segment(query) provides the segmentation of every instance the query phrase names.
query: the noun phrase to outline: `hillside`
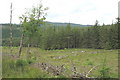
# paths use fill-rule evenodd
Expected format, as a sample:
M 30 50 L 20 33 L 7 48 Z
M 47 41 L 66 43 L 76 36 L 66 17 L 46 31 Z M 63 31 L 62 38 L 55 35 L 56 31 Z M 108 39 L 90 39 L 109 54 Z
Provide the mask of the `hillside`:
M 9 32 L 10 34 L 9 24 L 0 24 L 2 28 L 2 38 L 5 39 L 3 38 L 8 38 L 10 36 Z M 14 37 L 19 37 L 21 33 L 20 32 L 20 28 L 18 24 L 13 24 L 12 28 L 13 36 Z
M 56 22 L 45 22 L 48 24 L 56 26 L 67 26 L 67 24 L 70 24 L 68 23 Z M 71 26 L 76 27 L 89 27 L 94 25 L 85 25 L 73 23 L 71 23 L 70 22 Z M 9 24 L 0 24 L 1 25 L 4 27 L 5 26 L 9 26 Z M 19 24 L 14 24 L 15 26 L 19 26 Z
M 48 22 L 46 23 L 51 24 L 57 26 L 68 26 L 66 25 L 70 23 L 66 23 L 56 22 Z M 94 25 L 85 25 L 79 24 L 71 23 L 70 22 L 71 26 L 76 27 L 89 27 Z
M 4 38 L 8 38 L 9 36 L 9 24 L 0 24 L 2 28 L 2 36 L 3 40 Z M 13 24 L 12 28 L 13 26 L 13 37 L 19 37 L 21 33 L 20 34 L 20 29 L 19 24 Z M 68 23 L 64 23 L 56 22 L 46 22 L 47 25 L 52 25 L 57 27 L 66 26 L 67 26 Z M 72 23 L 70 23 L 71 25 L 71 27 L 89 27 L 93 25 L 84 25 Z

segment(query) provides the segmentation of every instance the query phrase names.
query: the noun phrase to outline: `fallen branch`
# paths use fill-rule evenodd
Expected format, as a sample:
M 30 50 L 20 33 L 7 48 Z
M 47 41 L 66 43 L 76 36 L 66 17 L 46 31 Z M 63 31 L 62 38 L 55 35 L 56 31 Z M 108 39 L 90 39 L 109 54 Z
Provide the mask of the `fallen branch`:
M 86 75 L 87 78 L 89 78 L 88 76 L 92 70 L 94 70 L 97 66 L 101 65 L 100 64 L 93 67 L 88 72 Z M 91 78 L 91 77 L 90 78 Z

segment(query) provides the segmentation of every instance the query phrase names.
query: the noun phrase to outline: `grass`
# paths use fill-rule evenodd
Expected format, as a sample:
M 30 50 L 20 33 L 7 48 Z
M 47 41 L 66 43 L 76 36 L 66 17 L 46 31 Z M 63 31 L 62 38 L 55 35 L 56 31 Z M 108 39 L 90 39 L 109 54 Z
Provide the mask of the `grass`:
M 100 64 L 95 70 L 93 70 L 89 76 L 92 77 L 96 77 L 100 76 L 100 71 L 102 67 L 102 64 L 105 58 L 106 58 L 106 65 L 109 69 L 110 67 L 110 77 L 113 78 L 118 78 L 118 50 L 113 50 L 95 49 L 74 49 L 56 50 L 43 50 L 39 48 L 31 48 L 31 60 L 33 60 L 33 64 L 37 63 L 41 63 L 43 62 L 48 63 L 50 64 L 59 66 L 60 65 L 65 64 L 65 69 L 64 76 L 60 75 L 61 76 L 55 76 L 51 74 L 47 74 L 47 72 L 39 68 L 35 67 L 34 68 L 32 64 L 25 65 L 23 71 L 19 68 L 15 66 L 16 64 L 17 59 L 11 58 L 10 56 L 6 56 L 10 54 L 10 48 L 6 47 L 4 47 L 2 48 L 3 58 L 3 77 L 7 78 L 8 77 L 12 78 L 16 77 L 23 78 L 47 78 L 66 77 L 70 77 L 72 74 L 72 70 L 71 72 L 72 66 L 73 65 L 75 65 L 77 69 L 77 71 L 81 73 L 85 73 L 89 71 L 92 67 L 97 65 Z M 26 59 L 26 49 L 28 48 L 23 48 L 22 52 L 21 59 Z M 17 54 L 19 49 L 18 47 L 14 47 L 13 50 L 13 55 Z

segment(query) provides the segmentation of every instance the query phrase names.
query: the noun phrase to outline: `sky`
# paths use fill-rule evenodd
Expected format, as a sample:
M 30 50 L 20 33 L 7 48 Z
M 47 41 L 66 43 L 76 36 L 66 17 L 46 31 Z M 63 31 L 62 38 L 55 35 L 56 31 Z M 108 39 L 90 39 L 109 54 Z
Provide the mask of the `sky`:
M 118 3 L 120 0 L 42 0 L 42 3 L 44 7 L 49 7 L 49 10 L 47 12 L 46 21 L 55 22 L 63 22 L 81 24 L 87 25 L 86 24 L 92 25 L 95 24 L 95 21 L 98 20 L 100 25 L 104 23 L 107 24 L 115 23 L 116 21 L 115 17 L 116 19 L 118 16 Z M 9 23 L 10 21 L 10 4 L 12 1 L 13 7 L 13 17 L 12 21 L 13 25 L 15 23 L 19 24 L 20 23 L 19 16 L 20 16 L 26 12 L 24 11 L 28 8 L 31 8 L 36 5 L 41 1 L 39 0 L 1 0 L 0 3 L 0 23 Z

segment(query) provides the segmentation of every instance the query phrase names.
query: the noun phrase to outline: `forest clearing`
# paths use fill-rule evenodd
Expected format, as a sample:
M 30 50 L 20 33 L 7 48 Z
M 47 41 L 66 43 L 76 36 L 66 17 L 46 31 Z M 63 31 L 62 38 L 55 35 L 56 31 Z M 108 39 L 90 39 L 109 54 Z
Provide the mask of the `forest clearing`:
M 49 10 L 49 7 L 43 7 L 41 0 L 38 5 L 34 6 L 32 6 L 32 8 L 25 9 L 26 11 L 19 16 L 19 22 L 18 24 L 14 23 L 13 25 L 12 19 L 14 18 L 13 12 L 14 13 L 13 3 L 10 4 L 10 22 L 8 23 L 2 23 L 0 24 L 1 34 L 2 34 L 0 40 L 2 44 L 0 44 L 2 53 L 2 61 L 0 67 L 1 69 L 2 67 L 2 76 L 0 76 L 4 79 L 21 78 L 29 78 L 27 79 L 34 78 L 39 78 L 37 79 L 44 78 L 53 78 L 74 79 L 72 78 L 81 79 L 92 79 L 96 78 L 95 80 L 98 78 L 101 80 L 103 78 L 107 79 L 114 78 L 116 79 L 119 78 L 119 71 L 118 67 L 119 67 L 118 52 L 120 49 L 120 43 L 119 39 L 120 37 L 119 35 L 120 19 L 119 17 L 115 18 L 115 21 L 111 23 L 107 24 L 104 23 L 104 18 L 101 25 L 97 19 L 94 24 L 90 25 L 87 23 L 88 17 L 84 18 L 80 21 L 79 22 L 76 18 L 75 20 L 80 23 L 81 23 L 84 19 L 86 24 L 79 24 L 70 22 L 64 22 L 66 23 L 59 22 L 55 22 L 47 21 L 46 19 L 47 14 L 47 10 Z M 90 20 L 95 17 L 91 17 L 89 22 L 94 22 Z M 54 18 L 55 15 L 52 15 L 52 18 Z M 64 18 L 60 19 L 64 21 Z M 75 11 L 77 10 L 79 9 L 75 9 Z M 69 16 L 72 19 L 70 20 L 74 19 Z M 80 19 L 83 17 L 79 17 Z M 95 18 L 97 18 L 96 15 Z
M 8 47 L 4 47 L 2 48 L 3 66 L 3 78 L 68 78 L 77 77 L 75 78 L 85 77 L 84 75 L 88 74 L 87 78 L 88 77 L 92 77 L 94 78 L 101 77 L 105 77 L 118 78 L 118 50 L 113 50 L 95 49 L 73 49 L 55 50 L 42 50 L 38 48 L 31 48 L 31 56 L 29 59 L 25 57 L 27 56 L 26 52 L 27 48 L 24 47 L 21 56 L 21 58 L 17 58 L 18 52 L 18 47 L 13 47 L 13 54 L 9 54 L 10 48 Z M 55 72 L 56 66 L 61 67 L 59 68 L 60 72 Z M 42 63 L 45 66 L 41 66 Z M 104 74 L 104 76 L 102 73 L 102 69 Z M 94 67 L 94 68 L 92 71 L 91 69 Z M 49 67 L 52 66 L 53 68 Z M 64 65 L 63 66 L 63 67 L 60 66 Z M 74 69 L 75 67 L 76 69 L 76 70 Z M 87 72 L 91 71 L 90 72 L 90 73 Z M 79 75 L 76 74 L 79 73 Z M 62 69 L 64 70 L 61 70 Z M 74 73 L 75 72 L 77 73 Z

